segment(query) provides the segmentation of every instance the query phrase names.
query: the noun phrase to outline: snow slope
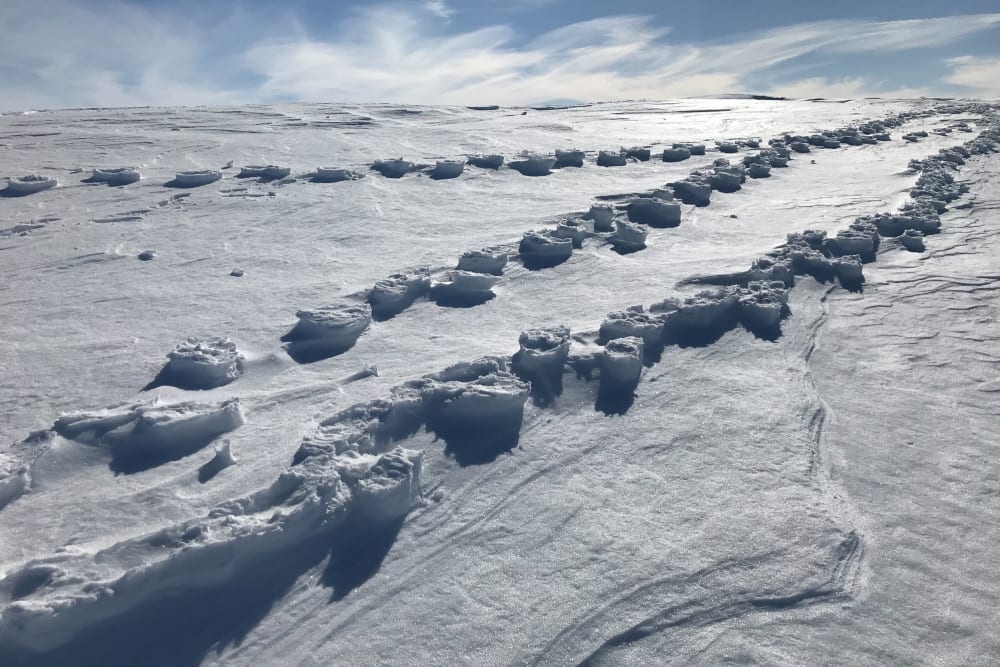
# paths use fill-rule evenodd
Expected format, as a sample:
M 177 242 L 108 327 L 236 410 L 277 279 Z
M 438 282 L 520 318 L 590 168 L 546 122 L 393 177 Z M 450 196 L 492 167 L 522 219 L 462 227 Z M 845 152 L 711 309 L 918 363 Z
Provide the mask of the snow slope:
M 0 437 L 14 444 L 0 454 L 0 656 L 1 664 L 653 664 L 737 661 L 802 664 L 838 655 L 853 663 L 996 659 L 993 528 L 1000 506 L 991 461 L 997 418 L 996 322 L 997 116 L 991 105 L 923 100 L 818 102 L 703 99 L 530 111 L 372 105 L 58 111 L 0 117 L 0 174 L 53 176 L 58 186 L 1 201 Z M 941 227 L 918 253 L 875 231 L 875 213 L 897 214 L 916 200 Z M 521 237 L 570 218 L 571 254 L 541 263 Z M 558 150 L 584 150 L 584 164 L 526 177 L 505 163 Z M 620 147 L 649 147 L 654 158 L 605 169 L 597 158 Z M 455 271 L 462 254 L 484 248 L 500 276 Z M 684 180 L 718 183 L 706 207 L 680 202 Z M 170 187 L 178 172 L 219 169 L 221 180 L 181 190 Z M 85 183 L 90 173 L 126 165 L 139 170 L 139 181 Z M 586 214 L 595 202 L 615 207 L 615 231 L 596 230 Z M 476 154 L 503 154 L 503 168 L 451 167 Z M 333 183 L 313 182 L 319 164 L 364 176 Z M 414 165 L 395 179 L 368 168 L 399 158 Z M 236 178 L 251 165 L 285 165 L 275 177 Z M 851 255 L 868 242 L 862 281 L 851 280 Z M 704 155 L 677 156 L 674 144 L 709 146 Z M 970 145 L 968 158 L 940 149 Z

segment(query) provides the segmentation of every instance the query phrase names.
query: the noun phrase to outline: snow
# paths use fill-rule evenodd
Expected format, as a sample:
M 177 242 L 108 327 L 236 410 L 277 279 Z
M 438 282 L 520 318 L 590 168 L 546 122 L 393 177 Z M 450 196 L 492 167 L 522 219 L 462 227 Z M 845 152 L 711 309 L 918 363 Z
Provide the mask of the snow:
M 997 123 L 992 106 L 931 100 L 823 102 L 704 99 L 598 105 L 542 111 L 353 105 L 63 111 L 0 117 L 2 173 L 39 172 L 61 186 L 3 202 L 0 428 L 10 448 L 0 448 L 0 664 L 228 664 L 768 664 L 974 662 L 1000 655 L 992 627 L 1000 591 L 994 583 L 1000 530 L 986 518 L 1000 511 L 993 477 L 996 377 Z M 162 187 L 177 173 L 268 160 L 305 175 L 264 184 L 217 172 L 222 181 L 180 192 Z M 376 173 L 323 186 L 310 164 L 364 173 L 378 156 L 403 152 L 425 173 L 396 179 Z M 497 155 L 516 162 L 576 149 L 583 165 L 524 179 L 516 168 L 477 166 L 468 155 Z M 710 146 L 679 163 L 632 159 L 614 169 L 597 168 L 602 146 L 639 146 L 658 154 L 676 144 Z M 83 187 L 78 167 L 99 159 L 138 166 L 144 178 L 124 188 Z M 209 382 L 156 384 L 166 352 L 177 346 L 181 376 Z M 469 159 L 458 177 L 434 182 L 426 168 Z M 441 290 L 494 295 L 478 304 L 448 304 Z M 632 218 L 635 211 L 675 211 L 666 227 Z M 842 147 L 802 154 L 793 145 L 813 137 Z M 631 233 L 646 246 L 621 256 L 611 250 Z M 737 146 L 727 163 L 717 162 L 716 140 Z M 743 165 L 771 165 L 770 178 L 754 179 Z M 926 234 L 922 253 L 903 250 L 918 231 Z M 157 248 L 156 262 L 135 261 L 143 248 Z

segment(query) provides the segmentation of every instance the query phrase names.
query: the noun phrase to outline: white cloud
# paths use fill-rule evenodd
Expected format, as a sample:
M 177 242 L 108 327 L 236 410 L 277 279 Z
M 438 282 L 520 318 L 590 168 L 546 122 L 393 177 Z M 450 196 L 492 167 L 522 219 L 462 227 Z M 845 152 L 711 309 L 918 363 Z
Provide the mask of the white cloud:
M 962 56 L 949 59 L 945 62 L 951 71 L 944 81 L 949 84 L 969 89 L 971 95 L 989 99 L 1000 99 L 1000 58 L 986 58 L 970 56 Z
M 778 65 L 787 67 L 805 56 L 887 52 L 952 44 L 971 34 L 1000 27 L 1000 14 L 885 22 L 829 21 L 798 24 L 734 37 L 723 43 L 695 44 L 644 16 L 614 16 L 565 25 L 523 44 L 510 26 L 494 25 L 462 32 L 454 29 L 452 6 L 444 0 L 427 0 L 419 4 L 381 4 L 354 11 L 331 28 L 331 34 L 320 40 L 291 14 L 271 9 L 265 14 L 248 9 L 219 21 L 217 5 L 189 6 L 187 15 L 140 7 L 115 0 L 50 0 L 51 11 L 39 12 L 29 0 L 6 0 L 5 13 L 22 18 L 0 25 L 0 102 L 7 108 L 80 105 L 215 104 L 277 100 L 372 101 L 467 104 L 524 104 L 556 99 L 662 98 L 746 91 L 746 81 Z M 941 82 L 928 82 L 927 89 L 905 89 L 849 77 L 838 79 L 806 78 L 776 85 L 771 92 L 795 97 L 928 94 Z M 995 94 L 997 60 L 952 59 L 949 83 Z

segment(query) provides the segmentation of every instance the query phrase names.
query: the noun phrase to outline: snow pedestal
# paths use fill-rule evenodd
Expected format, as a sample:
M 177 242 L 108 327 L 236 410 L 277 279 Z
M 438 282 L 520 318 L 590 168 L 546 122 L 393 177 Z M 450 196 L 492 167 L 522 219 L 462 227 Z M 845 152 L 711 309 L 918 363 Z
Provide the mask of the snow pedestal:
M 591 221 L 572 219 L 567 219 L 559 222 L 552 234 L 555 238 L 568 239 L 573 243 L 574 248 L 580 248 L 584 240 L 593 235 L 594 229 L 594 225 Z
M 297 311 L 298 323 L 281 340 L 287 343 L 286 349 L 291 357 L 302 364 L 315 361 L 342 353 L 351 347 L 370 325 L 372 318 L 372 311 L 370 305 L 366 303 L 361 305 L 326 306 L 314 309 Z
M 756 334 L 769 337 L 779 330 L 781 315 L 784 303 L 770 294 L 770 290 L 758 289 L 740 297 L 739 303 L 741 320 L 748 329 Z
M 779 281 L 790 288 L 794 283 L 794 270 L 790 259 L 764 256 L 754 260 L 747 274 L 747 279 L 751 281 L 760 280 L 770 280 Z
M 375 463 L 356 480 L 345 480 L 352 489 L 353 497 L 350 510 L 363 521 L 376 523 L 393 521 L 404 517 L 419 502 L 421 494 L 421 475 L 424 453 L 397 447 L 378 457 Z
M 878 248 L 877 234 L 851 229 L 838 231 L 835 239 L 828 239 L 827 244 L 835 255 L 857 255 L 866 261 L 874 261 L 876 252 Z
M 487 155 L 473 155 L 468 158 L 468 163 L 476 167 L 484 169 L 498 170 L 502 165 L 504 161 L 503 155 L 493 154 Z
M 662 156 L 662 160 L 665 162 L 677 162 L 686 160 L 690 158 L 692 154 L 690 148 L 686 145 L 674 144 L 673 147 L 664 149 Z
M 522 261 L 527 268 L 531 269 L 552 267 L 566 261 L 571 256 L 573 248 L 572 240 L 557 238 L 548 233 L 542 232 L 530 231 L 525 233 L 519 245 L 519 250 Z
M 165 376 L 159 384 L 167 384 L 186 389 L 209 389 L 227 384 L 242 375 L 244 358 L 230 338 L 221 336 L 211 337 L 189 337 L 179 344 L 167 355 L 169 360 L 164 372 Z
M 412 162 L 400 158 L 398 159 L 376 160 L 369 169 L 376 171 L 384 177 L 393 179 L 400 178 L 420 168 Z
M 709 205 L 712 187 L 708 180 L 704 177 L 700 175 L 693 175 L 683 180 L 674 182 L 669 184 L 673 189 L 676 196 L 685 204 L 693 205 L 701 207 Z
M 522 332 L 519 337 L 519 351 L 512 356 L 511 365 L 514 372 L 521 378 L 531 383 L 532 393 L 538 398 L 548 400 L 561 394 L 563 369 L 568 357 L 570 346 L 570 331 L 567 327 L 557 326 L 548 328 L 530 329 Z
M 771 169 L 770 165 L 759 163 L 751 163 L 748 168 L 748 175 L 752 178 L 758 179 L 761 178 L 766 178 L 770 176 Z
M 900 236 L 900 242 L 904 248 L 912 252 L 923 252 L 925 249 L 924 238 L 924 234 L 918 230 L 908 229 Z
M 312 179 L 314 182 L 327 183 L 333 183 L 345 181 L 358 180 L 364 177 L 363 173 L 354 171 L 346 168 L 332 167 L 317 167 L 314 175 Z
M 457 269 L 466 271 L 496 275 L 501 275 L 508 260 L 508 251 L 504 249 L 485 248 L 481 250 L 466 251 L 459 259 Z
M 644 346 L 643 339 L 636 337 L 626 337 L 613 339 L 605 345 L 603 352 L 598 358 L 598 365 L 600 369 L 600 383 L 599 392 L 605 396 L 612 396 L 626 393 L 631 395 L 639 381 L 642 369 Z
M 276 180 L 284 178 L 290 175 L 291 167 L 284 167 L 276 165 L 250 165 L 243 166 L 237 176 L 237 178 L 258 178 L 266 180 Z
M 608 314 L 602 323 L 599 330 L 599 342 L 605 342 L 620 338 L 634 337 L 642 339 L 647 346 L 655 346 L 660 344 L 663 338 L 664 322 L 663 316 L 645 312 L 643 306 L 634 306 L 623 311 L 617 311 Z
M 652 313 L 661 313 L 664 320 L 664 342 L 685 345 L 701 345 L 714 340 L 737 324 L 740 289 L 733 287 L 726 287 L 715 290 L 706 290 L 682 299 L 668 299 L 650 307 Z
M 716 166 L 709 174 L 708 179 L 712 189 L 725 193 L 731 193 L 739 190 L 745 177 L 742 167 L 732 166 Z
M 646 245 L 647 230 L 640 225 L 622 220 L 616 222 L 614 233 L 609 236 L 609 240 L 615 251 L 623 254 L 627 254 L 644 249 Z
M 658 228 L 667 228 L 679 226 L 681 219 L 681 211 L 679 203 L 658 198 L 638 198 L 631 201 L 628 206 L 627 211 L 628 218 L 632 222 L 647 225 Z
M 556 163 L 556 158 L 552 157 L 535 155 L 526 155 L 523 159 L 509 162 L 509 166 L 525 176 L 544 176 L 549 174 Z M 582 165 L 582 159 L 580 164 Z
M 555 150 L 555 161 L 553 165 L 554 168 L 575 167 L 582 167 L 584 162 L 585 156 L 584 151 L 576 149 L 570 149 L 566 150 L 560 149 Z
M 687 147 L 689 151 L 692 156 L 703 156 L 706 152 L 706 148 L 704 144 L 688 144 Z
M 728 142 L 717 142 L 717 148 L 720 152 L 725 153 L 737 153 L 739 149 L 738 145 L 736 143 Z
M 807 153 L 811 152 L 809 144 L 803 141 L 794 141 L 789 144 L 790 149 L 798 153 Z
M 183 188 L 190 188 L 203 186 L 222 179 L 222 172 L 214 170 L 194 170 L 177 172 L 173 181 L 166 185 Z
M 848 255 L 836 259 L 833 266 L 834 272 L 842 287 L 849 290 L 854 291 L 860 290 L 864 281 L 861 256 L 856 255 Z
M 7 187 L 1 192 L 6 196 L 23 196 L 32 194 L 58 186 L 58 182 L 56 178 L 40 175 L 28 175 L 21 177 L 12 177 L 8 179 Z
M 462 270 L 450 270 L 448 280 L 432 283 L 430 293 L 432 299 L 439 305 L 453 307 L 469 307 L 484 303 L 495 296 L 492 289 L 501 278 L 491 274 L 473 272 Z
M 627 154 L 623 151 L 599 151 L 597 161 L 597 165 L 606 167 L 617 166 L 624 166 L 627 162 Z
M 230 441 L 227 438 L 221 445 L 216 447 L 213 457 L 199 468 L 198 473 L 199 482 L 204 483 L 209 481 L 217 475 L 223 470 L 238 463 L 236 457 L 232 454 Z
M 506 372 L 501 371 L 480 377 L 470 382 L 455 382 L 445 383 L 436 388 L 431 399 L 435 405 L 428 422 L 428 428 L 443 438 L 447 444 L 446 452 L 453 453 L 460 464 L 482 463 L 493 459 L 499 454 L 516 446 L 523 418 L 524 406 L 530 394 L 531 385 Z
M 630 148 L 623 148 L 622 150 L 628 158 L 632 158 L 643 162 L 651 160 L 651 152 L 649 148 L 645 147 L 632 147 Z
M 587 217 L 594 222 L 594 228 L 596 232 L 607 232 L 612 231 L 615 214 L 612 206 L 603 204 L 591 205 Z
M 435 166 L 430 172 L 430 178 L 437 180 L 441 180 L 457 178 L 463 173 L 465 165 L 465 161 L 451 160 L 443 160 L 437 162 Z
M 766 295 L 778 301 L 782 304 L 787 304 L 788 296 L 788 285 L 779 280 L 750 280 L 747 285 L 747 291 L 751 294 Z
M 93 169 L 92 176 L 84 181 L 86 182 L 97 183 L 106 183 L 112 186 L 120 186 L 130 184 L 139 181 L 141 177 L 138 168 L 132 167 L 121 167 L 119 168 L 97 168 Z
M 426 294 L 430 286 L 429 270 L 422 268 L 410 272 L 393 274 L 377 281 L 369 293 L 367 300 L 371 308 L 373 318 L 377 320 L 384 320 L 395 316 L 407 308 L 419 298 Z
M 797 274 L 810 275 L 822 282 L 832 279 L 834 273 L 832 261 L 821 252 L 810 247 L 795 247 L 788 253 L 792 260 L 792 265 Z

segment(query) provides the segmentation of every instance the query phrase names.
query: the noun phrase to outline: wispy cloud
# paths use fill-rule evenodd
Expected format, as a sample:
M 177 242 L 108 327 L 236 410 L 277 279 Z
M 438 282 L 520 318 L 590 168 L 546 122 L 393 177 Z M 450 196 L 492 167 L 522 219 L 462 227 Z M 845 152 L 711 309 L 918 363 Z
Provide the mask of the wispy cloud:
M 968 89 L 970 95 L 983 98 L 996 99 L 1000 98 L 1000 58 L 984 58 L 969 56 L 962 56 L 949 59 L 946 63 L 950 70 L 949 75 L 944 79 L 946 83 Z
M 722 43 L 691 43 L 648 16 L 613 16 L 565 25 L 524 43 L 511 25 L 492 25 L 466 30 L 456 30 L 452 6 L 442 0 L 410 5 L 384 4 L 349 12 L 321 39 L 310 35 L 290 12 L 270 11 L 266 16 L 249 10 L 223 19 L 196 13 L 216 10 L 211 4 L 189 9 L 187 15 L 109 0 L 50 0 L 51 12 L 37 12 L 28 0 L 10 0 L 4 10 L 22 17 L 16 26 L 7 21 L 0 28 L 0 102 L 4 107 L 224 103 L 285 100 L 366 101 L 461 104 L 492 103 L 511 105 L 558 99 L 660 98 L 743 91 L 754 76 L 799 62 L 809 55 L 871 54 L 913 49 L 916 56 L 931 48 L 961 43 L 964 37 L 1000 28 L 1000 14 L 880 22 L 834 21 L 803 23 L 733 37 Z M 907 95 L 934 92 L 947 85 L 963 87 L 978 95 L 996 95 L 998 60 L 966 57 L 948 60 L 949 77 L 913 89 L 855 77 L 784 79 L 772 90 L 791 96 Z

